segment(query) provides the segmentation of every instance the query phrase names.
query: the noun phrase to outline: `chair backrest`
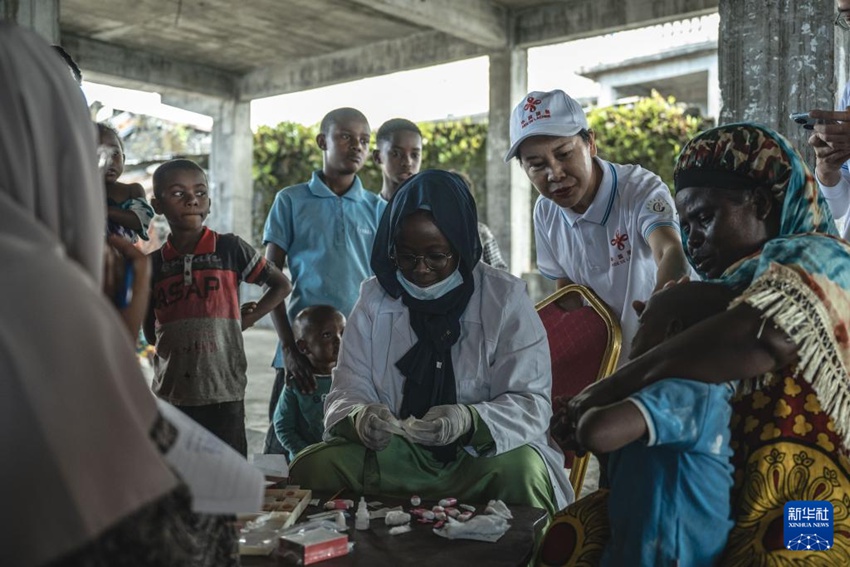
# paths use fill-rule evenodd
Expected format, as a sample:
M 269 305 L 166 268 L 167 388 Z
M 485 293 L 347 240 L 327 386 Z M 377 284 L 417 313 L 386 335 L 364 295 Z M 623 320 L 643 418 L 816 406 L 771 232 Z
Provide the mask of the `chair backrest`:
M 587 386 L 609 375 L 615 370 L 620 353 L 622 339 L 619 323 L 608 307 L 588 288 L 577 284 L 569 284 L 537 304 L 536 308 L 547 333 L 552 361 L 552 394 L 553 414 L 557 417 L 559 409 L 563 408 L 569 400 Z M 577 458 L 573 451 L 564 450 L 566 467 L 570 469 L 570 481 L 577 497 L 580 492 L 587 466 L 589 455 Z M 554 440 L 563 448 L 562 440 L 553 435 Z M 572 303 L 565 308 L 561 305 Z

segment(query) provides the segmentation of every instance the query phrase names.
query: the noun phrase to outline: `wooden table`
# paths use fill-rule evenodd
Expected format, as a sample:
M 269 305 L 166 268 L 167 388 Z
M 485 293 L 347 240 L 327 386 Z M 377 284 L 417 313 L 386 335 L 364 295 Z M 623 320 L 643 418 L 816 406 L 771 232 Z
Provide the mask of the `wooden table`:
M 348 521 L 349 541 L 355 542 L 353 550 L 346 556 L 330 559 L 316 564 L 325 567 L 364 567 L 421 565 L 432 567 L 465 567 L 473 565 L 514 567 L 527 565 L 532 558 L 535 537 L 539 537 L 546 521 L 546 513 L 543 509 L 524 506 L 509 506 L 514 518 L 509 521 L 511 527 L 497 542 L 491 543 L 472 540 L 449 540 L 432 533 L 433 525 L 418 523 L 415 519 L 411 522 L 412 532 L 395 536 L 390 535 L 383 519 L 371 520 L 369 530 L 359 531 L 354 529 L 353 510 Z M 242 566 L 282 566 L 288 564 L 274 554 L 269 557 L 242 557 Z M 379 498 L 367 498 L 367 501 L 379 500 L 389 507 L 402 503 Z M 321 511 L 318 507 L 309 507 L 302 517 Z M 409 512 L 410 502 L 402 504 L 404 511 Z M 422 507 L 430 507 L 436 503 L 425 501 Z M 484 506 L 475 505 L 478 510 L 483 512 Z

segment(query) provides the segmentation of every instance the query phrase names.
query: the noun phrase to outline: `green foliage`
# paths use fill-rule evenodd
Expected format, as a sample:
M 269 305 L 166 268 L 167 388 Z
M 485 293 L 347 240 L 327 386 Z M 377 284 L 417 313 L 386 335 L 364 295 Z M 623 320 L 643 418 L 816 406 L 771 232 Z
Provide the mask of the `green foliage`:
M 600 156 L 612 162 L 638 164 L 658 174 L 668 185 L 672 186 L 672 173 L 676 157 L 684 144 L 704 127 L 702 119 L 686 114 L 682 105 L 677 105 L 672 97 L 666 99 L 654 91 L 650 97 L 641 99 L 632 104 L 592 109 L 588 112 L 588 123 L 595 133 Z M 322 168 L 322 155 L 315 142 L 318 126 L 307 127 L 292 123 L 282 123 L 275 127 L 260 127 L 254 138 L 254 196 L 253 211 L 254 243 L 261 244 L 264 221 L 276 194 L 282 188 L 309 180 L 313 171 Z M 437 168 L 465 172 L 473 181 L 473 189 L 481 218 L 486 218 L 486 151 L 487 123 L 465 120 L 418 124 L 424 136 L 422 169 Z M 359 174 L 365 187 L 376 193 L 382 188 L 381 170 L 370 159 Z M 537 195 L 530 195 L 532 203 Z
M 266 216 L 278 191 L 289 186 L 308 181 L 315 170 L 322 168 L 322 155 L 315 142 L 319 125 L 308 127 L 293 123 L 284 122 L 273 128 L 266 126 L 260 127 L 254 137 L 254 161 L 253 240 L 258 246 L 262 241 L 262 231 Z M 486 143 L 487 123 L 474 123 L 468 120 L 419 124 L 423 137 L 423 152 L 422 169 L 432 168 L 451 169 L 467 173 L 472 179 L 480 213 L 484 217 L 484 206 L 486 166 Z M 381 169 L 369 159 L 359 174 L 364 186 L 375 193 L 379 192 L 382 186 Z
M 623 164 L 634 163 L 656 173 L 671 187 L 673 183 L 673 171 L 676 159 L 683 145 L 705 127 L 702 118 L 686 114 L 684 108 L 676 103 L 674 97 L 664 98 L 654 90 L 650 97 L 640 99 L 632 104 L 591 109 L 588 113 L 588 125 L 595 132 L 599 155 L 609 161 Z

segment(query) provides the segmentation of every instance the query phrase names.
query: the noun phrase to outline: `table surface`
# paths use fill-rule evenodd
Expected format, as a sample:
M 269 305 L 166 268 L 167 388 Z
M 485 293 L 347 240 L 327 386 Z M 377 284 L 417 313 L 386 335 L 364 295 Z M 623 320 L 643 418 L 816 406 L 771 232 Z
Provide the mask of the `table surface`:
M 347 523 L 349 540 L 356 543 L 348 555 L 320 562 L 323 567 L 427 565 L 437 567 L 479 565 L 512 567 L 527 564 L 531 560 L 535 537 L 539 537 L 546 520 L 546 513 L 543 509 L 525 506 L 509 506 L 513 516 L 508 531 L 495 543 L 470 540 L 449 540 L 433 533 L 433 524 L 418 523 L 415 518 L 411 523 L 412 532 L 394 536 L 390 535 L 383 519 L 371 520 L 369 530 L 354 530 L 353 509 Z M 242 557 L 242 566 L 267 566 L 289 565 L 274 553 L 271 557 Z M 378 500 L 390 508 L 401 503 L 406 513 L 413 507 L 408 503 L 367 497 L 367 501 Z M 318 507 L 309 507 L 300 518 L 306 521 L 306 516 L 321 511 Z M 424 501 L 422 507 L 430 507 L 437 503 Z M 476 505 L 477 510 L 482 512 L 485 506 Z

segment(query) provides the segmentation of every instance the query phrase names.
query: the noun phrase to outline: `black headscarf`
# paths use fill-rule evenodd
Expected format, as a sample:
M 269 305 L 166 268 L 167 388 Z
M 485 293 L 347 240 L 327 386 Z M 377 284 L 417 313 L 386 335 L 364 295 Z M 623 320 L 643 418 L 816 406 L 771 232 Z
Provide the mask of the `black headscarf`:
M 419 340 L 395 365 L 406 378 L 399 418 L 411 416 L 421 417 L 433 406 L 457 403 L 455 379 L 450 350 L 460 336 L 460 318 L 465 310 L 474 290 L 472 270 L 481 258 L 482 250 L 477 228 L 477 212 L 474 200 L 465 182 L 458 175 L 440 170 L 426 170 L 408 179 L 398 190 L 388 205 L 381 219 L 372 252 L 371 267 L 385 291 L 394 298 L 401 297 L 410 314 L 411 326 Z M 395 240 L 402 223 L 407 216 L 420 209 L 429 210 L 436 225 L 449 242 L 458 260 L 458 269 L 463 279 L 463 284 L 441 297 L 433 300 L 418 300 L 409 295 L 397 280 L 397 267 L 391 258 Z M 454 460 L 457 446 L 452 446 L 431 448 L 437 457 L 444 462 Z

